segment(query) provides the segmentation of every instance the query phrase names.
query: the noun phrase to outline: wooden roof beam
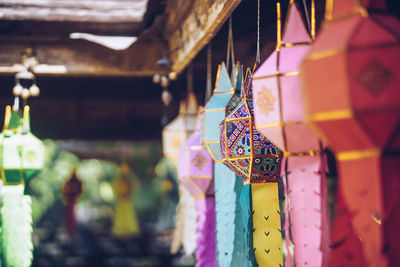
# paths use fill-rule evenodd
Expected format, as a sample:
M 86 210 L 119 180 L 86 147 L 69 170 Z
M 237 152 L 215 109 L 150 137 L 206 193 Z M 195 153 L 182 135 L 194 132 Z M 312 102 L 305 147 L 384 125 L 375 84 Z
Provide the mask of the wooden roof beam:
M 201 50 L 213 37 L 242 0 L 193 0 L 193 4 L 184 11 L 173 7 L 178 5 L 179 0 L 169 0 L 167 7 L 167 11 L 169 17 L 173 17 L 175 20 L 169 20 L 164 31 L 165 38 L 168 40 L 169 51 L 176 50 L 170 56 L 173 63 L 172 70 L 179 73 L 186 67 Z M 177 25 L 175 21 L 183 21 Z

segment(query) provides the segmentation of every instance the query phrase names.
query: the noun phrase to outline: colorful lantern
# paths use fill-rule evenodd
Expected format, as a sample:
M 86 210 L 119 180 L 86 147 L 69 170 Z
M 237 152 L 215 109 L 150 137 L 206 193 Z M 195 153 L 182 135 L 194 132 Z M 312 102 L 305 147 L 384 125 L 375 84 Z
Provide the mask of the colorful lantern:
M 225 119 L 220 125 L 221 135 L 220 134 L 221 153 L 224 163 L 240 177 L 243 179 L 246 184 L 242 192 L 242 213 L 244 217 L 244 225 L 247 232 L 245 233 L 248 257 L 250 262 L 256 263 L 260 266 L 277 266 L 283 263 L 281 248 L 282 242 L 279 207 L 278 188 L 277 182 L 280 174 L 280 163 L 282 156 L 282 152 L 266 138 L 259 133 L 254 127 L 253 108 L 251 86 L 252 72 L 247 70 L 245 82 L 243 88 L 243 92 L 241 100 L 237 106 Z
M 134 184 L 131 180 L 131 171 L 129 167 L 126 163 L 122 163 L 119 168 L 119 176 L 114 182 L 114 189 L 117 199 L 116 209 L 115 212 L 112 230 L 112 234 L 117 237 L 121 237 L 123 238 L 138 235 L 140 234 L 139 226 L 134 208 L 131 201 L 133 190 L 134 192 Z
M 30 129 L 29 106 L 25 106 L 23 116 L 19 110 L 15 110 L 11 111 L 11 106 L 6 106 L 6 117 L 3 131 L 1 134 L 1 143 L 0 150 L 1 156 L 0 161 L 1 175 L 4 185 L 12 185 L 23 184 L 29 181 L 34 175 L 38 173 L 43 166 L 44 162 L 44 147 L 41 141 L 31 133 Z
M 400 223 L 400 208 L 399 204 L 400 186 L 398 176 L 400 172 L 399 143 L 400 94 L 398 89 L 400 69 L 399 20 L 388 14 L 384 0 L 356 1 L 337 0 L 326 2 L 326 21 L 322 30 L 302 65 L 301 73 L 308 118 L 315 130 L 336 154 L 339 174 L 339 192 L 343 198 L 344 208 L 349 214 L 348 218 L 354 230 L 354 235 L 360 239 L 350 244 L 346 236 L 338 235 L 340 229 L 333 229 L 332 241 L 335 246 L 330 262 L 332 266 L 344 265 L 355 266 L 400 266 L 400 235 L 396 228 Z M 356 255 L 361 245 L 363 255 Z M 364 257 L 366 264 L 362 265 Z
M 204 114 L 202 117 L 202 126 L 201 131 L 202 141 L 204 146 L 216 162 L 214 164 L 215 201 L 216 217 L 217 258 L 218 262 L 221 266 L 230 266 L 231 264 L 244 265 L 245 258 L 243 228 L 240 212 L 239 196 L 243 186 L 236 178 L 236 174 L 232 172 L 222 163 L 220 151 L 219 136 L 219 124 L 225 117 L 229 113 L 235 108 L 240 99 L 240 93 L 242 82 L 242 67 L 238 62 L 232 69 L 230 79 L 225 64 L 222 62 L 218 68 L 216 83 L 213 95 L 208 102 L 204 110 Z
M 305 115 L 299 77 L 300 63 L 311 47 L 313 33 L 309 34 L 305 26 L 300 12 L 296 4 L 291 0 L 288 9 L 282 41 L 281 32 L 280 6 L 277 2 L 277 41 L 276 50 L 265 60 L 254 74 L 253 85 L 254 110 L 256 127 L 263 135 L 267 137 L 284 152 L 285 160 L 282 175 L 286 180 L 287 191 L 292 192 L 285 196 L 287 202 L 285 219 L 290 221 L 290 229 L 285 229 L 285 237 L 294 241 L 294 258 L 296 265 L 324 266 L 323 261 L 323 252 L 328 250 L 328 242 L 329 226 L 325 183 L 325 164 L 321 146 L 317 136 L 311 131 L 305 121 Z M 314 29 L 314 12 L 312 12 L 312 29 Z M 285 266 L 291 266 L 289 255 Z M 311 224 L 318 227 L 303 227 Z M 290 248 L 287 248 L 287 253 L 290 253 Z
M 195 130 L 196 118 L 198 108 L 195 94 L 193 92 L 189 92 L 186 100 L 181 100 L 180 107 L 178 116 L 167 125 L 164 127 L 162 134 L 163 148 L 163 152 L 164 156 L 172 161 L 176 166 L 178 163 L 178 152 L 179 148 L 183 143 Z
M 75 204 L 82 192 L 82 183 L 76 175 L 76 169 L 74 169 L 71 177 L 65 183 L 62 189 L 62 193 L 64 198 L 65 204 L 65 211 L 64 218 L 66 230 L 67 234 L 71 236 L 75 233 L 76 226 L 75 211 Z
M 197 261 L 196 266 L 218 266 L 216 258 L 215 222 L 215 210 L 214 187 L 213 171 L 214 163 L 211 157 L 201 145 L 200 136 L 200 117 L 199 115 L 197 129 L 179 149 L 179 154 L 178 177 L 179 182 L 185 186 L 195 200 L 196 208 L 198 212 L 198 225 L 197 232 L 198 232 L 196 256 Z
M 44 160 L 44 147 L 40 140 L 33 135 L 30 131 L 29 106 L 25 106 L 23 116 L 19 110 L 15 110 L 11 111 L 11 107 L 7 105 L 4 128 L 0 136 L 1 140 L 0 161 L 1 175 L 4 185 L 2 189 L 0 216 L 1 220 L 1 248 L 5 265 L 26 267 L 30 266 L 33 258 L 32 229 L 31 204 L 31 200 L 30 196 L 24 195 L 24 184 L 28 182 L 32 177 L 38 173 L 43 166 Z

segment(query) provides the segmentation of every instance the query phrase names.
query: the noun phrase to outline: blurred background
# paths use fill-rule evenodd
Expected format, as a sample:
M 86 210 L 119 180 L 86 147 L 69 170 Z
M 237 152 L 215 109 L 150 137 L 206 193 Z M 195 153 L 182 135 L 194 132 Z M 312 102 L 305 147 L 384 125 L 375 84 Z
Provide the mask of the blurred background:
M 6 105 L 13 102 L 12 90 L 15 84 L 15 73 L 21 70 L 23 55 L 29 55 L 37 61 L 34 71 L 36 83 L 40 88 L 40 96 L 28 98 L 28 103 L 31 107 L 31 127 L 34 134 L 45 142 L 45 165 L 42 171 L 25 186 L 32 198 L 34 258 L 33 266 L 108 266 L 192 266 L 193 260 L 170 254 L 178 194 L 175 166 L 162 156 L 161 136 L 162 128 L 178 114 L 179 102 L 187 90 L 186 67 L 190 61 L 193 69 L 193 88 L 199 104 L 204 105 L 206 82 L 206 43 L 212 44 L 212 82 L 215 80 L 216 66 L 226 58 L 228 31 L 227 18 L 232 14 L 236 58 L 246 66 L 252 66 L 256 53 L 257 0 L 227 1 L 217 0 L 17 0 L 1 0 L 0 5 L 0 106 L 2 114 Z M 260 21 L 261 61 L 275 48 L 276 28 L 276 12 L 275 1 L 261 1 Z M 75 207 L 76 224 L 70 234 L 66 229 L 67 198 L 63 188 L 70 177 L 75 175 L 82 183 L 82 192 Z M 118 206 L 123 199 L 129 199 L 132 223 L 131 228 L 125 235 L 115 231 Z M 205 17 L 212 8 L 221 16 L 212 32 L 207 32 L 207 38 L 190 43 L 196 34 L 203 34 Z M 317 29 L 322 23 L 325 1 L 316 1 Z M 118 191 L 117 179 L 128 176 L 130 192 Z M 330 157 L 330 186 L 334 192 L 336 174 L 333 157 Z M 162 91 L 167 89 L 172 99 L 168 106 L 161 98 Z M 156 75 L 168 77 L 166 86 L 153 82 Z M 395 0 L 389 0 L 388 5 L 399 15 Z M 282 14 L 286 14 L 288 1 L 282 1 Z M 228 8 L 226 12 L 220 12 L 218 4 Z M 171 61 L 163 65 L 159 61 L 166 58 Z M 130 169 L 121 174 L 121 165 Z M 189 16 L 195 16 L 194 22 L 187 21 Z M 191 23 L 198 26 L 190 33 Z M 306 0 L 306 5 L 310 6 L 312 1 Z

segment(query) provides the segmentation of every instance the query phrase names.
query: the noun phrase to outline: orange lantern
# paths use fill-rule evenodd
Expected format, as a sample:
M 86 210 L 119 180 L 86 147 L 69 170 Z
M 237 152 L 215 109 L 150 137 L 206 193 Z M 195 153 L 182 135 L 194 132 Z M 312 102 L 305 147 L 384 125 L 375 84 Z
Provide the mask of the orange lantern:
M 400 266 L 400 235 L 396 228 L 400 223 L 400 178 L 400 144 L 399 140 L 400 96 L 398 85 L 400 81 L 400 44 L 400 21 L 387 13 L 384 0 L 359 1 L 355 0 L 328 0 L 326 6 L 326 21 L 323 26 L 322 30 L 302 65 L 301 74 L 304 85 L 304 95 L 307 105 L 307 116 L 313 128 L 335 153 L 338 161 L 339 181 L 339 194 L 343 199 L 345 209 L 349 212 L 349 219 L 356 235 L 361 242 L 349 244 L 349 238 L 342 236 L 338 239 L 334 228 L 332 240 L 335 244 L 330 262 L 333 267 L 343 264 L 350 266 L 366 266 L 354 261 L 360 256 L 364 257 L 368 266 Z M 357 245 L 362 247 L 362 255 L 355 255 L 358 250 Z

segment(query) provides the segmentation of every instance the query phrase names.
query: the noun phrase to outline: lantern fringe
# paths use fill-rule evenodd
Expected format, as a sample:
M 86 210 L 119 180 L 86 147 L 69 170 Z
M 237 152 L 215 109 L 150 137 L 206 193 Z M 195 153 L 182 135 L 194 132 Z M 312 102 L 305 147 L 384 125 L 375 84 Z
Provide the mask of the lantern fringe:
M 258 265 L 255 256 L 254 251 L 255 249 L 253 245 L 253 234 L 254 230 L 253 225 L 253 214 L 251 192 L 251 187 L 249 183 L 243 187 L 240 197 L 240 201 L 242 212 L 242 218 L 244 229 L 245 246 L 245 250 L 247 253 L 247 258 L 246 256 L 247 261 L 246 266 L 251 267 L 257 267 Z
M 342 198 L 340 191 L 338 191 L 335 208 L 337 216 L 333 219 L 331 237 L 331 241 L 330 246 L 331 250 L 328 261 L 328 266 L 367 266 L 365 259 L 362 252 L 362 243 L 356 234 L 353 227 L 351 223 L 351 216 L 347 207 Z
M 323 266 L 323 252 L 327 252 L 328 242 L 329 225 L 327 211 L 327 207 L 326 190 L 324 190 L 326 168 L 325 157 L 312 157 L 306 156 L 304 157 L 292 157 L 286 158 L 286 175 L 288 183 L 287 185 L 289 209 L 289 218 L 291 225 L 290 232 L 286 232 L 286 238 L 293 240 L 294 246 L 294 257 L 296 266 L 304 266 L 308 265 L 315 266 Z
M 215 201 L 214 197 L 206 197 L 208 198 L 196 199 L 196 208 L 198 212 L 197 223 L 198 221 L 198 226 L 197 230 L 198 236 L 197 240 L 196 261 L 196 267 L 218 267 L 218 263 L 216 261 L 216 246 L 215 225 L 216 221 L 215 214 Z
M 283 246 L 285 247 L 284 252 L 283 250 L 284 256 L 284 262 L 285 262 L 284 266 L 287 267 L 292 267 L 295 261 L 294 260 L 294 249 L 293 251 L 294 246 L 291 232 L 292 230 L 292 225 L 291 220 L 289 215 L 290 213 L 290 200 L 288 196 L 289 192 L 287 184 L 287 177 L 286 175 L 281 178 L 283 179 L 282 180 L 284 185 L 284 208 L 283 206 L 284 212 L 284 229 L 285 237 Z M 288 174 L 287 173 L 285 169 L 285 174 Z
M 197 234 L 196 232 L 197 224 L 196 220 L 197 216 L 197 212 L 195 206 L 195 201 L 187 190 L 182 184 L 179 187 L 180 198 L 179 196 L 179 203 L 176 217 L 175 230 L 173 239 L 171 247 L 171 253 L 176 254 L 183 245 L 183 250 L 186 255 L 189 255 L 194 253 L 196 249 L 196 244 Z
M 23 185 L 12 185 L 10 186 L 3 186 L 2 191 L 2 198 L 0 211 L 1 215 L 1 249 L 3 253 L 3 258 L 5 266 L 22 267 L 27 267 L 31 266 L 33 256 L 32 231 L 31 200 L 30 196 L 23 195 L 24 187 Z
M 254 252 L 257 262 L 259 266 L 283 266 L 282 244 L 281 221 L 278 191 L 278 183 L 275 182 L 271 183 L 255 183 L 251 184 L 251 193 L 253 213 L 253 224 L 254 232 L 253 234 Z
M 189 255 L 194 253 L 196 249 L 196 240 L 198 235 L 196 231 L 197 226 L 198 222 L 197 221 L 198 211 L 196 210 L 195 201 L 186 188 L 182 187 L 182 191 L 181 197 L 183 205 L 183 218 L 184 216 L 183 225 L 183 234 L 182 241 L 183 247 L 185 254 Z
M 214 167 L 215 195 L 216 222 L 217 258 L 219 265 L 224 267 L 233 266 L 245 266 L 245 248 L 243 230 L 243 225 L 241 216 L 240 199 L 240 193 L 243 187 L 241 180 L 222 163 L 215 163 Z

